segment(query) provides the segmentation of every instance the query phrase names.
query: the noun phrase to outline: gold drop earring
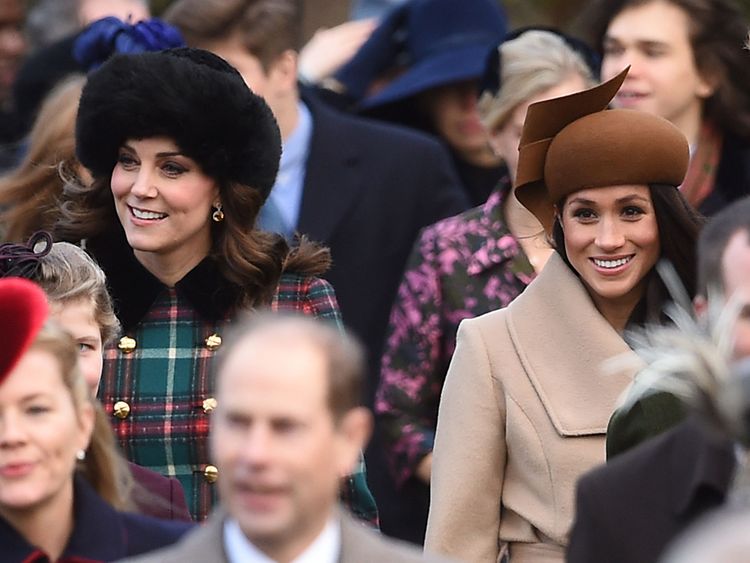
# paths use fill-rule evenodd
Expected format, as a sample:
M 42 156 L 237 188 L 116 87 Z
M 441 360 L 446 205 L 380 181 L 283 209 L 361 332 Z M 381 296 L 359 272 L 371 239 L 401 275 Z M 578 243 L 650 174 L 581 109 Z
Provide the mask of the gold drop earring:
M 212 220 L 218 223 L 223 221 L 225 216 L 222 208 L 222 204 L 218 201 L 214 206 L 214 210 L 212 214 Z

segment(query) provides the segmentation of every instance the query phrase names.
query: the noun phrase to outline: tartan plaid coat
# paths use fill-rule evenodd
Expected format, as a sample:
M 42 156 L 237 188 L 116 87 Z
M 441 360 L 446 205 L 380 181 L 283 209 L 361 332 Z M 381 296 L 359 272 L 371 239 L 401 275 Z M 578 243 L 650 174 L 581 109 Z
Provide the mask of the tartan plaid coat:
M 106 272 L 118 316 L 123 326 L 124 337 L 106 349 L 103 374 L 98 393 L 106 411 L 111 415 L 114 429 L 125 454 L 130 461 L 176 478 L 181 482 L 193 518 L 200 521 L 207 517 L 216 500 L 217 469 L 211 465 L 207 441 L 211 412 L 215 406 L 212 364 L 218 340 L 233 317 L 238 289 L 221 275 L 215 262 L 207 257 L 172 288 L 165 286 L 140 265 L 122 237 L 89 242 L 88 248 Z M 342 324 L 332 285 L 320 278 L 284 273 L 271 304 L 271 310 L 300 312 Z M 366 483 L 364 465 L 362 461 L 358 470 L 342 483 L 341 498 L 359 517 L 372 522 L 378 521 L 375 503 Z

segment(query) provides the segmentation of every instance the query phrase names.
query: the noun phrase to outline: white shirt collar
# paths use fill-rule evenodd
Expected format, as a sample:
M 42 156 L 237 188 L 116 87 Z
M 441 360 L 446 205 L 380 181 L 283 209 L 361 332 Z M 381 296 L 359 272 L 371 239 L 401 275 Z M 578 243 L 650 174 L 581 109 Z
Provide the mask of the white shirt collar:
M 341 531 L 340 522 L 334 518 L 330 518 L 323 530 L 317 537 L 292 563 L 336 563 L 339 559 L 341 548 Z M 223 528 L 223 539 L 226 552 L 229 563 L 276 563 L 251 543 L 243 533 L 237 521 L 229 517 L 225 522 Z

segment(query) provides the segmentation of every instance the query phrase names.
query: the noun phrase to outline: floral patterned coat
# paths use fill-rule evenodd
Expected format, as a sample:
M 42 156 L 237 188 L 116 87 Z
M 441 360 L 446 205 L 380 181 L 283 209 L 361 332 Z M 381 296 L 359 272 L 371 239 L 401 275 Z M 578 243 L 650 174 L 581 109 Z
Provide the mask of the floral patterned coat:
M 455 345 L 457 328 L 461 321 L 508 305 L 534 279 L 533 269 L 518 242 L 509 231 L 503 220 L 503 203 L 510 194 L 510 179 L 505 175 L 484 205 L 438 222 L 422 231 L 409 260 L 391 314 L 375 407 L 383 429 L 391 467 L 398 485 L 402 485 L 412 476 L 423 457 L 432 452 L 440 394 Z

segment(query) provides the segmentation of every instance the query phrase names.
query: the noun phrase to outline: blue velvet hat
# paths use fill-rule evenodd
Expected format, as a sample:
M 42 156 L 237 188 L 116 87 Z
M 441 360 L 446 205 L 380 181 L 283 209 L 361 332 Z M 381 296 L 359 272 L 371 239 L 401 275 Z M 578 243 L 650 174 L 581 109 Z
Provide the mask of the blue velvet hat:
M 480 78 L 483 74 L 487 57 L 507 33 L 505 15 L 497 0 L 411 0 L 390 11 L 376 30 L 351 61 L 336 74 L 336 78 L 354 98 L 361 99 L 359 108 L 368 109 L 399 101 L 435 87 L 466 80 Z M 370 97 L 363 98 L 370 84 L 376 79 L 404 67 L 406 71 Z

